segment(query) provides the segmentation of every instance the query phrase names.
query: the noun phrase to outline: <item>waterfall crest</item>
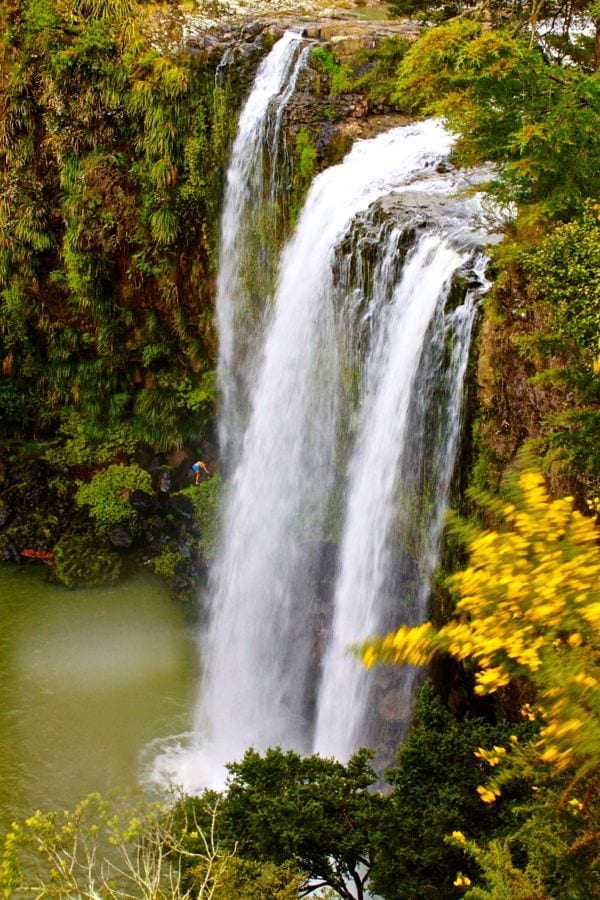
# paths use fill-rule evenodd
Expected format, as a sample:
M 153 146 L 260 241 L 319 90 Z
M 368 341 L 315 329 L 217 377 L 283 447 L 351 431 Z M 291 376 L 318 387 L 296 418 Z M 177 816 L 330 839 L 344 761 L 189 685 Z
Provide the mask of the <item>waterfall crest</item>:
M 402 670 L 390 688 L 369 677 L 347 649 L 374 632 L 424 620 L 459 439 L 462 386 L 478 296 L 485 287 L 481 246 L 489 237 L 479 197 L 463 195 L 477 180 L 476 175 L 458 174 L 447 163 L 453 139 L 440 122 L 429 119 L 356 143 L 342 163 L 315 177 L 295 232 L 281 253 L 273 299 L 250 352 L 240 352 L 247 300 L 242 284 L 244 220 L 256 191 L 265 197 L 257 127 L 274 95 L 276 111 L 289 99 L 302 61 L 296 36 L 286 36 L 265 62 L 243 113 L 228 178 L 218 299 L 224 405 L 222 432 L 227 449 L 236 448 L 224 504 L 221 549 L 211 575 L 209 628 L 200 638 L 203 675 L 191 748 L 164 755 L 155 766 L 154 779 L 182 784 L 189 791 L 223 784 L 225 762 L 239 759 L 250 745 L 261 751 L 273 745 L 347 758 L 359 745 L 397 741 L 409 712 L 415 674 Z M 234 385 L 245 384 L 244 410 Z

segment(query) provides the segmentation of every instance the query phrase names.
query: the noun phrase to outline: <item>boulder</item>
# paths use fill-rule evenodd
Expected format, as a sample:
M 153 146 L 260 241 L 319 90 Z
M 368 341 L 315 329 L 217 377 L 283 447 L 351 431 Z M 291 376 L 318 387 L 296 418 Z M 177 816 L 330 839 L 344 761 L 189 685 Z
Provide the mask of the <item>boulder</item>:
M 8 505 L 4 504 L 0 506 L 0 528 L 4 527 L 10 520 L 12 516 L 13 512 L 11 508 Z
M 132 545 L 134 540 L 133 536 L 125 526 L 120 525 L 110 533 L 109 538 L 110 543 L 114 548 L 122 550 L 129 549 Z
M 186 521 L 192 520 L 194 516 L 194 507 L 190 498 L 182 495 L 175 495 L 170 498 L 169 505 L 169 511 L 171 512 L 177 517 Z
M 141 490 L 134 490 L 129 496 L 129 502 L 133 509 L 137 512 L 139 516 L 143 518 L 148 516 L 157 514 L 159 510 L 156 499 L 151 495 Z

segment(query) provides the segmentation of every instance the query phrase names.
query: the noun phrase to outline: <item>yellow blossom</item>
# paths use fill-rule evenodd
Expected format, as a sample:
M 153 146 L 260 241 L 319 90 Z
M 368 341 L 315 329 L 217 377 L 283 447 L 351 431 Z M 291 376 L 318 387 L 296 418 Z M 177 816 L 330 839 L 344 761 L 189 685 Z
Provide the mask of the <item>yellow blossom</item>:
M 474 753 L 475 756 L 483 760 L 493 767 L 497 765 L 501 762 L 501 757 L 505 755 L 507 751 L 502 747 L 498 747 L 494 746 L 493 751 L 488 751 L 483 748 L 479 748 Z
M 449 588 L 458 595 L 455 618 L 436 630 L 430 622 L 413 628 L 405 626 L 390 635 L 370 641 L 361 651 L 367 666 L 379 662 L 427 665 L 436 652 L 449 653 L 459 660 L 470 660 L 476 667 L 475 693 L 488 694 L 508 685 L 513 679 L 526 679 L 535 689 L 536 705 L 522 704 L 521 716 L 540 723 L 541 729 L 535 748 L 539 759 L 560 769 L 574 765 L 584 772 L 600 747 L 600 557 L 594 517 L 583 515 L 574 508 L 572 497 L 550 500 L 542 474 L 527 470 L 518 476 L 518 486 L 509 502 L 499 506 L 497 529 L 477 533 L 469 545 L 469 565 L 449 579 Z M 499 766 L 506 760 L 504 747 L 478 753 L 491 765 Z M 487 787 L 479 790 L 485 802 L 492 802 L 498 794 Z M 511 755 L 515 765 L 520 765 L 521 753 Z M 600 511 L 600 501 L 592 503 L 594 513 Z
M 493 803 L 500 795 L 500 791 L 496 788 L 493 787 L 489 788 L 481 785 L 477 787 L 477 791 L 479 794 L 482 801 L 486 803 Z
M 509 675 L 504 671 L 498 667 L 492 667 L 479 672 L 476 677 L 477 683 L 475 689 L 475 693 L 480 694 L 490 693 L 496 690 L 500 687 L 508 684 L 510 680 Z
M 362 659 L 364 664 L 366 668 L 370 668 L 377 662 L 378 658 L 378 654 L 374 648 L 369 646 L 363 652 Z
M 468 876 L 461 874 L 463 873 L 458 873 L 456 878 L 453 882 L 454 886 L 461 887 L 466 887 L 472 884 L 471 880 Z

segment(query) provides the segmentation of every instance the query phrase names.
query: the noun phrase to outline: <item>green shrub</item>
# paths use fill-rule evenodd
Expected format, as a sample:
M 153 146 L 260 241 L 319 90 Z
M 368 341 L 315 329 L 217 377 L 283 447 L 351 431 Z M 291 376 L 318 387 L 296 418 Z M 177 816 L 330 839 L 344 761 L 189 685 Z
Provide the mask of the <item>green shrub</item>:
M 462 870 L 474 879 L 478 868 L 466 859 L 461 849 L 447 844 L 444 838 L 455 830 L 480 838 L 504 833 L 518 823 L 515 800 L 523 793 L 523 785 L 517 785 L 494 806 L 482 804 L 476 789 L 488 775 L 488 768 L 474 755 L 479 747 L 509 743 L 510 734 L 527 735 L 529 726 L 512 723 L 494 724 L 481 718 L 468 716 L 459 721 L 444 707 L 430 683 L 425 683 L 420 690 L 413 723 L 408 736 L 399 749 L 397 764 L 385 774 L 392 788 L 381 824 L 381 840 L 371 878 L 373 891 L 389 900 L 408 900 L 459 896 L 453 887 L 456 872 Z
M 205 558 L 211 559 L 216 555 L 219 534 L 220 518 L 219 512 L 221 489 L 221 480 L 219 474 L 214 476 L 198 485 L 191 485 L 178 493 L 190 498 L 194 506 L 194 518 L 201 531 L 199 542 L 199 547 Z
M 0 432 L 6 435 L 11 435 L 20 433 L 27 418 L 27 403 L 25 394 L 19 387 L 13 378 L 7 378 L 0 381 Z
M 317 170 L 317 152 L 310 133 L 306 127 L 302 126 L 296 136 L 293 155 L 292 191 L 290 201 L 290 223 L 293 228 L 303 207 L 305 198 Z
M 128 423 L 121 423 L 105 429 L 100 440 L 97 427 L 85 420 L 71 409 L 63 413 L 59 434 L 62 439 L 46 449 L 43 455 L 46 460 L 55 466 L 81 466 L 104 465 L 114 461 L 120 455 L 132 456 L 137 445 Z
M 183 558 L 180 552 L 168 546 L 162 553 L 151 560 L 151 566 L 155 573 L 165 578 L 171 579 L 175 576 L 177 567 Z
M 78 506 L 88 506 L 90 515 L 94 521 L 97 531 L 102 534 L 108 533 L 118 525 L 134 525 L 137 515 L 128 502 L 129 494 L 136 489 L 148 492 L 152 490 L 151 476 L 136 464 L 128 465 L 113 465 L 95 475 L 89 483 L 80 486 L 75 495 L 75 501 Z
M 356 60 L 369 68 L 355 80 L 352 86 L 358 90 L 365 90 L 370 98 L 376 103 L 391 103 L 391 97 L 396 88 L 397 72 L 400 63 L 411 45 L 410 41 L 403 37 L 392 36 L 382 41 L 377 47 L 364 50 Z
M 321 73 L 329 79 L 330 89 L 330 94 L 334 96 L 348 89 L 350 85 L 350 71 L 349 67 L 338 62 L 331 51 L 321 46 L 317 46 L 312 50 L 310 60 L 313 67 L 319 73 Z
M 538 248 L 525 256 L 524 263 L 534 295 L 548 308 L 553 336 L 573 347 L 594 355 L 598 354 L 600 334 L 600 221 L 590 203 L 580 219 L 557 227 L 544 239 Z
M 177 395 L 182 407 L 200 417 L 203 427 L 214 419 L 217 399 L 217 389 L 216 370 L 211 369 L 199 376 L 187 377 L 178 381 L 177 390 Z
M 461 163 L 492 161 L 501 164 L 496 187 L 501 199 L 528 205 L 529 221 L 565 220 L 580 213 L 588 197 L 597 197 L 600 191 L 600 134 L 597 123 L 600 112 L 600 82 L 596 73 L 589 75 L 575 68 L 565 68 L 547 61 L 531 43 L 506 31 L 492 30 L 479 23 L 465 19 L 457 19 L 447 24 L 428 30 L 407 52 L 399 66 L 395 100 L 404 111 L 443 115 L 452 130 L 458 133 L 456 151 Z

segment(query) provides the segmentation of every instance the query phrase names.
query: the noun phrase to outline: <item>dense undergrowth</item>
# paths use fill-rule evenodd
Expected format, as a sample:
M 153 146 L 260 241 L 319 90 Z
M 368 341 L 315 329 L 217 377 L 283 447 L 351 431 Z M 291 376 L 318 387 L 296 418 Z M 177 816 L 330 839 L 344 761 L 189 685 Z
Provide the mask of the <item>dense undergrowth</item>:
M 159 487 L 159 465 L 169 464 L 168 451 L 187 446 L 191 455 L 211 438 L 215 406 L 215 341 L 212 309 L 219 210 L 226 157 L 245 80 L 255 61 L 216 78 L 218 55 L 181 53 L 177 17 L 151 3 L 36 0 L 2 4 L 0 12 L 0 359 L 1 505 L 7 525 L 0 536 L 0 553 L 12 560 L 24 551 L 54 559 L 54 575 L 69 584 L 92 583 L 116 567 L 90 567 L 80 530 L 97 531 L 99 553 L 109 560 L 139 537 L 133 527 L 138 518 L 123 489 L 100 515 L 93 496 L 95 482 L 78 489 L 111 463 L 121 482 L 131 460 L 151 469 L 143 488 L 151 493 Z M 172 572 L 183 557 L 178 553 L 164 569 L 170 535 L 161 535 L 159 570 Z M 187 471 L 173 472 L 174 488 L 186 486 Z M 73 503 L 90 489 L 90 504 Z M 59 484 L 60 490 L 48 493 L 48 482 Z M 72 537 L 61 534 L 70 522 Z M 157 544 L 151 535 L 142 544 Z
M 54 434 L 58 425 L 83 429 L 91 443 L 121 425 L 125 437 L 163 450 L 178 446 L 207 426 L 201 405 L 202 376 L 214 366 L 211 297 L 217 223 L 225 153 L 234 127 L 237 101 L 231 83 L 215 84 L 214 65 L 154 45 L 143 5 L 34 1 L 2 5 L 2 114 L 0 130 L 1 228 L 0 268 L 2 387 L 2 428 L 5 437 Z

